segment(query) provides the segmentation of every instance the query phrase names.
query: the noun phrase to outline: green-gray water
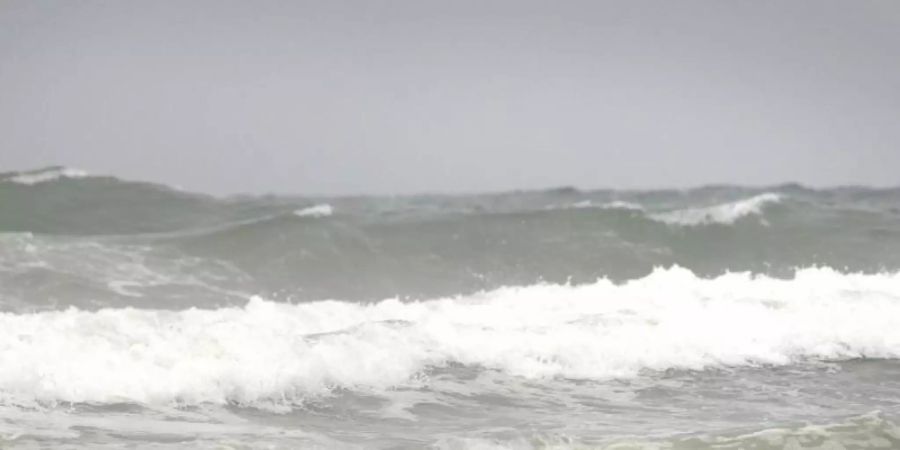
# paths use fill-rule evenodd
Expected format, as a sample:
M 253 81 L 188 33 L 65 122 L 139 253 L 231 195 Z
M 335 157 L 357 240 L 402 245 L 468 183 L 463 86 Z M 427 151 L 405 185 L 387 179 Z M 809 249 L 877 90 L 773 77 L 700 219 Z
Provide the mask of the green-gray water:
M 478 195 L 317 198 L 274 196 L 215 198 L 158 186 L 54 168 L 0 176 L 0 446 L 62 448 L 650 448 L 693 449 L 900 448 L 900 190 L 853 187 L 815 190 L 796 185 L 760 187 L 713 186 L 687 190 L 634 191 L 558 189 Z

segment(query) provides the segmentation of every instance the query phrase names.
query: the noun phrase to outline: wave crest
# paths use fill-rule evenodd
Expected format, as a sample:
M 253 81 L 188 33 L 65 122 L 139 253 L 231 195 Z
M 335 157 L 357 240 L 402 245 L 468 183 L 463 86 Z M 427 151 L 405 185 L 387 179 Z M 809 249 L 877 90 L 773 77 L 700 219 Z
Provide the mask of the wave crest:
M 715 224 L 721 224 L 730 225 L 742 218 L 762 214 L 764 207 L 783 201 L 782 195 L 774 193 L 765 193 L 745 199 L 706 207 L 690 208 L 648 215 L 651 219 L 673 225 L 692 226 Z
M 75 309 L 29 314 L 0 314 L 0 397 L 1 401 L 183 403 L 248 403 L 276 399 L 287 402 L 328 393 L 332 388 L 379 389 L 416 382 L 423 371 L 451 363 L 487 368 L 526 378 L 556 377 L 600 379 L 638 376 L 645 371 L 767 364 L 780 365 L 808 359 L 840 360 L 865 357 L 900 358 L 900 274 L 845 274 L 826 268 L 803 269 L 787 280 L 736 272 L 705 280 L 682 268 L 659 269 L 646 277 L 618 285 L 606 280 L 583 286 L 543 285 L 500 289 L 472 296 L 406 303 L 394 299 L 371 304 L 324 301 L 293 305 L 253 298 L 242 308 L 172 311 L 113 309 L 88 312 Z
M 329 204 L 318 204 L 313 206 L 301 209 L 295 210 L 293 214 L 299 217 L 307 217 L 318 218 L 329 217 L 334 213 L 334 208 Z
M 0 176 L 0 181 L 6 181 L 23 185 L 34 185 L 58 180 L 68 178 L 85 178 L 91 175 L 80 169 L 59 166 L 55 166 L 36 170 L 8 173 Z

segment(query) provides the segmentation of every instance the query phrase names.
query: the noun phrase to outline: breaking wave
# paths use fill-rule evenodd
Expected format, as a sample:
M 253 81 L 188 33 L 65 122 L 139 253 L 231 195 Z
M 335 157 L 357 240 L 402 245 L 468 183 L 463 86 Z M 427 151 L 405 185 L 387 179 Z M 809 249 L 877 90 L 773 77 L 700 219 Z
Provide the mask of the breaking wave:
M 682 266 L 705 278 L 731 270 L 787 277 L 797 267 L 824 266 L 871 273 L 900 270 L 900 190 L 859 188 L 812 190 L 794 184 L 758 189 L 719 185 L 688 190 L 630 191 L 580 191 L 572 188 L 459 196 L 339 197 L 241 196 L 223 198 L 177 191 L 162 185 L 95 176 L 32 185 L 0 181 L 0 309 L 17 311 L 30 305 L 91 308 L 133 306 L 165 308 L 235 304 L 243 295 L 218 304 L 221 292 L 278 293 L 299 302 L 333 297 L 348 301 L 370 301 L 393 297 L 426 299 L 543 282 L 585 284 L 602 277 L 622 281 L 647 275 L 655 267 Z M 202 280 L 170 275 L 189 268 L 204 275 Z M 65 173 L 60 167 L 27 173 Z M 0 175 L 5 180 L 23 172 Z M 2 237 L 28 235 L 28 239 Z
M 334 209 L 331 205 L 327 204 L 319 204 L 307 208 L 299 209 L 294 211 L 294 215 L 301 217 L 310 217 L 317 218 L 328 217 L 333 214 Z
M 59 166 L 55 166 L 42 169 L 29 171 L 11 172 L 0 174 L 0 182 L 9 182 L 24 185 L 34 185 L 64 179 L 86 178 L 90 175 L 83 170 Z
M 733 224 L 740 219 L 750 216 L 757 216 L 762 214 L 764 208 L 769 205 L 778 203 L 782 201 L 782 196 L 774 193 L 765 193 L 745 199 L 706 207 L 681 209 L 672 211 L 650 214 L 651 219 L 673 225 L 692 226 L 715 224 L 721 224 L 728 225 Z
M 558 377 L 584 379 L 630 378 L 668 369 L 704 370 L 708 368 L 754 365 L 782 365 L 804 361 L 900 357 L 900 273 L 848 274 L 825 268 L 800 269 L 790 280 L 736 273 L 702 279 L 684 268 L 659 269 L 646 277 L 619 284 L 606 280 L 579 286 L 547 284 L 504 288 L 470 296 L 415 302 L 388 300 L 370 304 L 329 301 L 295 304 L 278 303 L 254 297 L 245 306 L 210 310 L 190 309 L 176 311 L 107 309 L 91 312 L 74 309 L 26 314 L 0 313 L 0 401 L 7 404 L 70 402 L 168 404 L 296 402 L 337 389 L 370 390 L 426 382 L 429 368 L 460 364 L 527 378 Z

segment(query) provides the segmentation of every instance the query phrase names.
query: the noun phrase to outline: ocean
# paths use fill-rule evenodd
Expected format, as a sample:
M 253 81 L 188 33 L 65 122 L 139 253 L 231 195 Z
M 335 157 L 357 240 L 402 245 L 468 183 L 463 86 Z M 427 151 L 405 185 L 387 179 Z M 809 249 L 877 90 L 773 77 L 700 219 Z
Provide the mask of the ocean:
M 814 189 L 795 184 L 760 187 L 710 186 L 677 190 L 581 190 L 569 187 L 488 194 L 326 197 L 259 195 L 217 197 L 53 166 L 39 171 L 0 173 L 0 448 L 493 449 L 900 449 L 900 189 L 857 187 Z

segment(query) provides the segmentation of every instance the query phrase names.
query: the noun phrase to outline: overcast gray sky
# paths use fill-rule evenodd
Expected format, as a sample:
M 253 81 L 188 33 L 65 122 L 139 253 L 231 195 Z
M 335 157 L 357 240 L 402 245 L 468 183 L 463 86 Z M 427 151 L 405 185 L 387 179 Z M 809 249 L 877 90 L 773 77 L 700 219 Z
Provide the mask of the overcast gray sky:
M 1 1 L 0 6 L 0 171 L 59 163 L 103 174 L 163 182 L 205 192 L 402 193 L 429 191 L 474 191 L 571 185 L 583 187 L 678 187 L 712 183 L 900 184 L 900 1 L 630 1 L 205 1 Z

